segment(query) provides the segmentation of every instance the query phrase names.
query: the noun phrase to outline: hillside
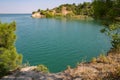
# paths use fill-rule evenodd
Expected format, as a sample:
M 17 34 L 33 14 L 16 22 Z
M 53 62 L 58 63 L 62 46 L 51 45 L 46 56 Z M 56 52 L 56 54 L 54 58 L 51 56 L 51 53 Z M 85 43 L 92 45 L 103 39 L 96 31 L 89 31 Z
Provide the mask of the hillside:
M 39 18 L 48 17 L 46 18 L 53 17 L 75 17 L 76 16 L 80 18 L 82 16 L 80 15 L 85 16 L 92 16 L 93 12 L 92 8 L 92 4 L 88 2 L 84 2 L 82 5 L 81 3 L 77 5 L 75 3 L 71 4 L 65 4 L 61 5 L 58 7 L 56 7 L 52 9 L 43 10 L 39 9 L 36 11 L 32 12 L 32 17 L 35 18 Z

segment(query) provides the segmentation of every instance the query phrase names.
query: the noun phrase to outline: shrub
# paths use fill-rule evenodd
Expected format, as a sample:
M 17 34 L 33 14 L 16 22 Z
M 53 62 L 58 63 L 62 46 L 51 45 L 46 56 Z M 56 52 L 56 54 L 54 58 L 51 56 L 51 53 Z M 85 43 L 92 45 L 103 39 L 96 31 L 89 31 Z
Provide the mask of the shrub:
M 93 58 L 91 62 L 94 63 L 96 63 L 97 59 L 95 58 Z
M 33 14 L 37 13 L 35 12 L 35 11 L 31 13 Z
M 9 70 L 9 67 L 2 63 L 0 63 L 0 77 L 1 77 L 7 74 Z
M 101 61 L 99 62 L 108 63 L 109 62 L 108 58 L 103 54 L 100 54 L 99 58 L 97 58 Z
M 45 73 L 49 72 L 49 71 L 47 67 L 43 65 L 38 65 L 36 69 L 35 70 L 35 71 L 39 71 Z

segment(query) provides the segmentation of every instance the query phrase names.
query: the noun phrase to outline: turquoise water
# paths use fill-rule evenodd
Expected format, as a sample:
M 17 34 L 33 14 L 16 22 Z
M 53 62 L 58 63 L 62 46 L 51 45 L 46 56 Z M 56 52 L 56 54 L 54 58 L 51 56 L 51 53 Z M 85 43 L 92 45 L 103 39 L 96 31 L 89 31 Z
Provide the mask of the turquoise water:
M 73 67 L 75 67 L 78 62 L 85 61 L 89 61 L 93 57 L 97 57 L 100 53 L 104 53 L 108 51 L 110 48 L 111 46 L 108 37 L 101 33 L 100 34 L 100 30 L 104 27 L 98 23 L 94 21 L 88 21 L 72 20 L 60 19 L 62 20 L 56 19 L 44 19 L 46 18 L 40 19 L 34 19 L 30 17 L 32 15 L 28 14 L 11 14 L 2 15 L 1 13 L 0 18 L 0 20 L 3 22 L 10 22 L 14 20 L 15 20 L 17 24 L 17 28 L 16 32 L 17 36 L 16 44 L 17 50 L 18 52 L 23 54 L 24 57 L 23 62 L 24 64 L 27 60 L 32 65 L 43 64 L 47 66 L 51 72 L 56 72 L 63 71 L 69 65 Z

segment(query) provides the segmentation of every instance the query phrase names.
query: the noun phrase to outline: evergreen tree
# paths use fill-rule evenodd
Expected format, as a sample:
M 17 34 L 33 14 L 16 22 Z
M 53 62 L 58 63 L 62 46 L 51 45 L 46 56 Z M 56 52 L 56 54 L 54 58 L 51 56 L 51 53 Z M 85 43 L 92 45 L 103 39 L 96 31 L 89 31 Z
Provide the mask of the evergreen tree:
M 4 74 L 10 70 L 13 70 L 17 68 L 18 66 L 19 68 L 19 66 L 22 62 L 22 55 L 17 53 L 16 49 L 14 45 L 14 44 L 16 37 L 15 32 L 16 28 L 16 24 L 17 23 L 13 22 L 9 24 L 7 23 L 0 23 L 0 76 L 4 75 Z

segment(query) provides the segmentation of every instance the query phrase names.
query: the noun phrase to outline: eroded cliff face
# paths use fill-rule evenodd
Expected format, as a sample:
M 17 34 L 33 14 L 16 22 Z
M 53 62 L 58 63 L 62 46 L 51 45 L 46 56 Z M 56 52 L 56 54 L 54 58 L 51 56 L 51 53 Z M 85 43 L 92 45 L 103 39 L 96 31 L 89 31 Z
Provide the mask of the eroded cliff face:
M 12 72 L 12 74 L 6 76 L 1 79 L 0 80 L 112 80 L 110 79 L 115 80 L 120 80 L 120 53 L 110 53 L 106 56 L 104 56 L 102 55 L 88 63 L 82 63 L 78 64 L 76 68 L 72 68 L 68 67 L 69 68 L 65 70 L 65 71 L 57 73 L 45 73 L 33 70 L 36 68 L 36 66 L 32 66 L 23 68 L 14 72 Z

